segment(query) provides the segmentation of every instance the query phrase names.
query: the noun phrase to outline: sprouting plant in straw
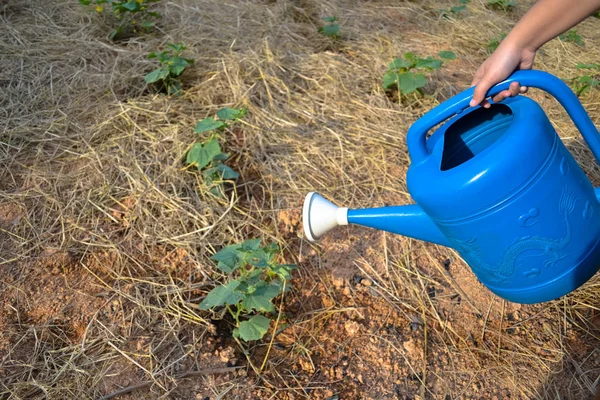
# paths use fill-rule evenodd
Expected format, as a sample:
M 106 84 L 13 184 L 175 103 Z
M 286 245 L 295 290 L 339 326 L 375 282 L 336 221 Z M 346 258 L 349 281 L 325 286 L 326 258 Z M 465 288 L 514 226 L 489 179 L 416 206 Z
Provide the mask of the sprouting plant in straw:
M 506 11 L 504 12 L 511 10 L 516 4 L 517 3 L 513 0 L 488 0 L 487 4 L 489 8 L 499 10 Z
M 559 39 L 566 42 L 573 42 L 579 46 L 583 46 L 584 45 L 583 38 L 582 36 L 578 34 L 576 30 L 572 29 L 570 30 L 569 30 L 565 33 L 559 35 Z
M 456 6 L 453 6 L 447 9 L 441 9 L 437 11 L 445 18 L 455 17 L 460 15 L 460 14 L 467 9 L 466 4 L 468 4 L 470 0 L 459 0 L 460 5 Z
M 246 342 L 262 339 L 268 330 L 276 311 L 272 300 L 290 289 L 287 283 L 291 278 L 292 271 L 298 268 L 293 264 L 278 264 L 276 257 L 279 248 L 275 242 L 261 247 L 261 239 L 251 239 L 238 244 L 233 244 L 225 247 L 211 257 L 217 264 L 217 268 L 228 276 L 227 281 L 211 290 L 198 306 L 202 310 L 212 310 L 223 309 L 231 315 L 234 325 L 233 336 Z
M 166 90 L 168 95 L 179 94 L 182 88 L 180 79 L 179 78 L 186 68 L 194 63 L 193 59 L 181 57 L 186 48 L 183 43 L 167 44 L 168 49 L 159 53 L 151 52 L 148 56 L 149 59 L 157 59 L 160 64 L 160 66 L 145 76 L 145 80 L 147 84 L 152 84 L 157 82 L 161 82 Z
M 580 96 L 587 93 L 592 89 L 600 86 L 599 73 L 600 75 L 600 64 L 594 63 L 585 64 L 585 63 L 576 64 L 576 68 L 586 70 L 589 72 L 584 75 L 576 77 L 571 80 L 575 92 L 577 96 Z
M 149 4 L 158 2 L 160 0 L 79 0 L 79 3 L 86 6 L 94 6 L 97 13 L 101 13 L 105 10 L 104 5 L 110 6 L 111 12 L 118 22 L 118 26 L 109 34 L 109 38 L 112 40 L 119 39 L 124 32 L 131 29 L 135 34 L 140 29 L 145 31 L 153 28 L 157 21 L 161 16 L 159 13 L 149 10 Z
M 339 38 L 339 33 L 340 27 L 337 21 L 338 21 L 336 16 L 327 16 L 322 19 L 328 23 L 319 28 L 319 32 L 326 36 L 334 38 Z
M 387 71 L 383 76 L 383 88 L 387 90 L 397 89 L 401 97 L 417 91 L 422 94 L 422 87 L 426 86 L 427 82 L 426 72 L 430 72 L 441 68 L 442 64 L 442 60 L 431 57 L 423 58 L 417 57 L 413 52 L 407 52 L 402 57 L 394 58 L 388 67 Z M 450 51 L 442 51 L 438 54 L 441 58 L 448 59 L 456 59 L 456 54 Z
M 223 183 L 226 181 L 237 179 L 240 175 L 230 167 L 222 163 L 229 158 L 229 154 L 223 153 L 219 142 L 220 134 L 227 128 L 246 115 L 247 109 L 222 108 L 216 113 L 216 117 L 208 117 L 198 122 L 195 128 L 195 133 L 211 133 L 208 139 L 194 144 L 188 152 L 186 158 L 186 162 L 189 166 L 193 166 L 202 172 L 204 183 L 212 194 L 219 196 L 223 195 Z

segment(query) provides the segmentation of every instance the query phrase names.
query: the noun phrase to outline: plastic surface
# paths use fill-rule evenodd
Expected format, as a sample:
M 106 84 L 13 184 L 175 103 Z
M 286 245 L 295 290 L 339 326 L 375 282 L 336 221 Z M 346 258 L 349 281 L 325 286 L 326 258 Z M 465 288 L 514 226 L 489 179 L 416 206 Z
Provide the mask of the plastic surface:
M 469 265 L 480 281 L 496 294 L 510 301 L 522 303 L 535 303 L 555 299 L 575 289 L 596 273 L 600 265 L 600 209 L 595 190 L 536 102 L 524 96 L 508 99 L 487 109 L 476 107 L 454 115 L 469 104 L 473 90 L 469 89 L 430 111 L 410 128 L 408 139 L 412 162 L 407 173 L 407 186 L 412 197 Z M 506 81 L 493 88 L 490 93 L 497 93 L 516 81 L 523 85 L 541 88 L 556 96 L 576 124 L 597 159 L 600 151 L 600 135 L 571 90 L 559 79 L 540 71 L 519 71 Z M 428 130 L 449 118 L 449 120 L 426 139 Z
M 416 204 L 347 211 L 345 223 L 362 225 L 455 248 L 481 282 L 497 295 L 509 301 L 520 303 L 537 303 L 556 299 L 576 289 L 593 276 L 600 267 L 600 189 L 594 189 L 587 177 L 553 128 L 545 113 L 535 101 L 523 96 L 508 99 L 487 109 L 468 106 L 474 92 L 472 88 L 453 97 L 427 113 L 410 128 L 407 138 L 411 164 L 407 172 L 407 187 Z M 574 93 L 559 79 L 542 71 L 517 71 L 508 79 L 492 88 L 487 95 L 492 96 L 508 88 L 511 82 L 517 81 L 522 85 L 542 89 L 553 95 L 564 107 L 581 133 L 596 159 L 600 164 L 600 135 Z M 321 198 L 315 203 L 310 193 L 305 202 L 304 223 L 309 237 L 316 238 L 339 224 L 338 207 Z M 442 123 L 440 127 L 428 138 L 429 130 Z M 320 205 L 316 208 L 307 208 L 311 203 Z
M 597 162 L 600 163 L 600 139 L 596 128 L 573 91 L 558 78 L 544 71 L 532 70 L 523 70 L 515 72 L 508 78 L 492 87 L 485 97 L 492 97 L 502 91 L 507 90 L 512 82 L 518 82 L 522 86 L 527 86 L 542 89 L 555 97 L 568 113 L 583 136 L 595 157 Z M 429 155 L 426 144 L 426 134 L 434 127 L 452 117 L 461 113 L 467 109 L 475 88 L 471 87 L 465 91 L 461 92 L 428 112 L 413 124 L 407 133 L 407 144 L 410 157 L 413 163 L 419 163 Z
M 311 192 L 306 195 L 303 207 L 303 220 L 304 232 L 309 241 L 316 242 L 322 236 L 330 230 L 340 225 L 348 225 L 348 209 L 339 207 L 315 192 Z
M 348 223 L 365 226 L 430 242 L 446 246 L 450 244 L 448 240 L 433 222 L 418 205 L 407 205 L 403 206 L 394 206 L 378 208 L 351 210 L 348 211 Z

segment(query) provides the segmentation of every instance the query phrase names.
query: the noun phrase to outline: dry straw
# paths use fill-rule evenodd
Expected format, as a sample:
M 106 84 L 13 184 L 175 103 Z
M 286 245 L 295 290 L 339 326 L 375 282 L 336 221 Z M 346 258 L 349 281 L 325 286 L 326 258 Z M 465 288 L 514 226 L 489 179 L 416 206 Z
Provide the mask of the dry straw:
M 509 14 L 486 10 L 484 2 L 471 1 L 463 18 L 443 20 L 435 10 L 453 5 L 444 1 L 187 0 L 163 1 L 158 7 L 163 16 L 156 34 L 135 36 L 120 44 L 106 40 L 111 23 L 70 0 L 0 0 L 0 157 L 0 397 L 10 399 L 98 398 L 138 383 L 141 398 L 202 393 L 218 398 L 240 398 L 245 393 L 258 398 L 305 398 L 357 384 L 358 380 L 325 382 L 289 368 L 299 361 L 314 369 L 318 353 L 359 351 L 331 330 L 338 319 L 348 315 L 375 315 L 380 310 L 398 314 L 398 330 L 417 320 L 426 327 L 422 345 L 415 354 L 406 353 L 405 338 L 370 332 L 371 342 L 411 374 L 421 375 L 415 384 L 422 398 L 478 398 L 486 393 L 510 393 L 513 398 L 585 398 L 597 386 L 599 282 L 596 278 L 564 300 L 521 308 L 518 322 L 507 318 L 515 310 L 473 284 L 469 271 L 451 251 L 366 229 L 342 230 L 316 247 L 302 239 L 299 212 L 304 193 L 314 189 L 352 208 L 411 202 L 404 181 L 408 160 L 404 137 L 409 126 L 428 109 L 469 86 L 474 71 L 486 56 L 485 44 L 510 28 L 531 2 L 518 2 L 517 10 Z M 302 303 L 296 313 L 288 312 L 288 351 L 272 351 L 261 377 L 251 371 L 222 370 L 224 360 L 204 353 L 215 327 L 195 306 L 220 277 L 209 257 L 222 246 L 254 237 L 281 244 L 285 260 L 300 265 L 296 284 L 285 304 Z M 209 195 L 198 172 L 186 169 L 181 160 L 195 139 L 194 124 L 224 107 L 247 107 L 248 115 L 227 137 L 228 164 L 242 175 L 226 199 Z M 453 50 L 459 58 L 433 73 L 424 96 L 395 104 L 381 89 L 381 77 L 391 59 L 407 51 L 433 57 L 441 50 Z M 142 77 L 153 68 L 146 55 L 169 42 L 184 41 L 196 63 L 184 76 L 184 95 L 173 99 L 148 91 Z M 565 78 L 577 76 L 576 62 L 597 62 L 599 29 L 596 20 L 587 20 L 577 28 L 585 40 L 585 49 L 555 39 L 540 51 L 535 66 Z M 600 173 L 582 139 L 558 104 L 543 94 L 532 91 L 595 184 L 600 184 Z M 353 275 L 349 271 L 368 277 L 376 309 L 340 302 L 340 288 L 330 284 Z M 318 33 L 322 15 L 338 15 L 344 37 L 336 43 Z M 364 386 L 358 398 L 392 398 L 394 379 L 382 373 L 378 390 Z M 463 297 L 460 315 L 451 310 L 449 298 L 428 296 L 429 286 L 443 287 Z M 600 118 L 598 93 L 594 91 L 581 99 L 595 122 Z M 206 370 L 228 373 L 225 379 L 213 374 L 190 380 L 185 373 Z M 261 364 L 266 346 L 253 344 L 254 363 Z M 458 274 L 447 272 L 439 261 L 450 257 Z M 324 307 L 310 307 L 313 298 L 324 298 Z M 479 326 L 470 336 L 461 324 Z M 507 335 L 507 328 L 524 332 L 519 335 Z M 379 368 L 366 362 L 365 371 Z

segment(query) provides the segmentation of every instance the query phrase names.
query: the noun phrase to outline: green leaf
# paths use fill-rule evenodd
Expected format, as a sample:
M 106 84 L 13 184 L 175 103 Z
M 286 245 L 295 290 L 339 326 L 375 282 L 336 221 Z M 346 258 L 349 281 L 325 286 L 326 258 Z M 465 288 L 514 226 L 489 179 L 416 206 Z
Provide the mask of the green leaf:
M 157 54 L 154 52 L 150 52 L 152 53 L 149 53 L 147 58 L 149 59 L 153 59 L 157 57 Z
M 390 64 L 389 65 L 389 70 L 400 69 L 407 69 L 413 66 L 413 64 L 411 60 L 407 60 L 399 58 L 394 58 Z
M 249 254 L 246 258 L 246 260 L 249 264 L 258 268 L 266 268 L 269 264 L 269 258 L 266 252 L 262 249 L 257 249 L 257 250 Z
M 189 64 L 188 63 L 185 59 L 178 57 L 177 57 L 169 67 L 174 77 L 175 76 L 179 76 L 185 69 Z
M 394 85 L 396 85 L 398 78 L 398 73 L 393 71 L 389 71 L 384 74 L 383 79 L 383 86 L 386 90 L 390 88 Z
M 231 180 L 239 178 L 239 174 L 230 167 L 224 164 L 220 163 L 218 163 L 215 168 L 218 175 L 222 180 Z
M 220 146 L 217 139 L 212 139 L 205 143 L 206 144 L 196 143 L 194 144 L 188 153 L 186 159 L 187 164 L 191 164 L 195 165 L 198 169 L 202 169 L 208 165 L 214 160 L 215 156 L 222 154 Z
M 267 284 L 260 282 L 264 284 L 258 287 L 250 294 L 248 294 L 242 302 L 242 305 L 248 312 L 254 309 L 259 312 L 275 312 L 275 308 L 271 300 L 280 294 L 280 285 L 275 282 Z
M 437 54 L 442 58 L 452 60 L 457 58 L 457 57 L 455 53 L 451 51 L 441 51 Z
M 399 84 L 400 90 L 403 94 L 408 94 L 426 85 L 427 81 L 426 77 L 422 74 L 415 74 L 411 72 L 406 72 L 398 76 L 399 80 Z
M 226 285 L 219 286 L 215 288 L 209 292 L 205 299 L 199 304 L 199 308 L 203 310 L 207 310 L 212 308 L 221 306 L 226 305 L 234 305 L 241 301 L 243 298 L 242 294 L 234 291 L 239 286 L 240 282 L 236 280 L 233 280 Z
M 221 120 L 236 120 L 241 118 L 245 116 L 247 112 L 246 108 L 239 109 L 227 108 L 223 108 L 218 111 L 216 115 Z
M 175 43 L 170 43 L 166 45 L 168 47 L 179 53 L 184 51 L 187 48 L 181 43 L 173 44 Z
M 256 270 L 251 271 L 246 275 L 240 278 L 241 283 L 237 290 L 242 293 L 247 294 L 252 293 L 261 285 L 265 285 L 263 277 L 264 270 L 258 269 L 254 269 Z
M 431 57 L 429 57 L 425 59 L 418 59 L 416 64 L 416 68 L 430 69 L 431 70 L 438 69 L 442 66 L 442 61 Z
M 229 155 L 230 154 L 223 153 L 222 153 L 215 155 L 213 158 L 214 161 L 223 161 L 228 159 Z
M 600 69 L 600 64 L 594 63 L 584 64 L 586 63 L 578 63 L 576 66 L 576 68 L 581 69 Z
M 178 94 L 181 90 L 181 84 L 178 80 L 172 79 L 168 81 L 167 88 L 167 93 L 170 95 Z
M 403 54 L 405 59 L 413 64 L 416 64 L 417 59 L 415 54 L 412 52 L 407 52 Z
M 218 262 L 217 267 L 222 271 L 229 274 L 231 273 L 243 265 L 243 256 L 238 252 L 239 246 L 238 244 L 233 244 L 225 247 L 211 257 L 211 259 Z
M 201 121 L 197 123 L 197 124 L 194 131 L 196 133 L 200 133 L 213 130 L 220 128 L 224 126 L 224 123 L 221 121 L 217 121 L 212 117 L 208 117 Z
M 245 341 L 258 340 L 262 338 L 266 333 L 270 325 L 270 320 L 262 315 L 256 315 L 251 318 L 247 321 L 243 321 L 240 325 L 238 329 L 237 333 L 241 339 Z
M 275 253 L 279 251 L 279 247 L 277 243 L 273 242 L 271 242 L 266 246 L 264 247 L 264 251 L 272 257 Z
M 297 269 L 297 266 L 294 264 L 281 264 L 273 267 L 271 267 L 271 271 L 276 274 L 283 280 L 289 281 L 292 278 L 292 274 L 291 276 L 293 270 Z
M 450 11 L 453 13 L 458 14 L 463 11 L 466 10 L 466 6 L 462 5 L 460 6 L 454 6 L 450 8 Z
M 240 250 L 243 251 L 249 252 L 258 250 L 260 247 L 261 241 L 260 237 L 255 239 L 250 239 L 245 241 L 240 244 Z
M 91 4 L 91 0 L 79 0 L 79 3 L 83 5 L 87 6 Z
M 144 21 L 141 23 L 141 27 L 147 29 L 149 29 L 155 26 L 156 24 L 156 22 L 152 21 Z
M 122 4 L 122 7 L 130 11 L 134 11 L 138 10 L 141 6 L 141 4 L 134 0 L 129 1 L 129 2 Z
M 337 17 L 335 16 L 325 16 L 327 17 L 323 17 L 323 20 L 327 22 L 332 23 L 337 21 Z
M 146 75 L 145 78 L 146 83 L 149 84 L 165 79 L 168 75 L 168 71 L 166 69 L 160 68 L 159 68 Z
M 327 25 L 323 27 L 319 28 L 319 32 L 320 32 L 327 36 L 332 37 L 337 37 L 339 32 L 339 28 L 340 28 L 338 24 L 333 24 L 331 25 Z

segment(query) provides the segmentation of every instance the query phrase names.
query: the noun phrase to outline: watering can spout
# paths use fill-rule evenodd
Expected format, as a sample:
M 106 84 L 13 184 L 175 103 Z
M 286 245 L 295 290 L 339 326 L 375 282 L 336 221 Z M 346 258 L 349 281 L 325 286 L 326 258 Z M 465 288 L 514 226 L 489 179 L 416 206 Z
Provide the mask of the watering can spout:
M 327 200 L 317 193 L 311 192 L 306 195 L 303 207 L 303 223 L 305 236 L 312 242 L 316 242 L 329 231 L 338 226 L 351 224 L 363 226 L 385 231 L 445 246 L 449 246 L 448 240 L 435 224 L 418 205 L 414 204 L 401 206 L 393 206 L 364 209 L 350 209 L 343 207 L 339 207 L 335 204 Z

